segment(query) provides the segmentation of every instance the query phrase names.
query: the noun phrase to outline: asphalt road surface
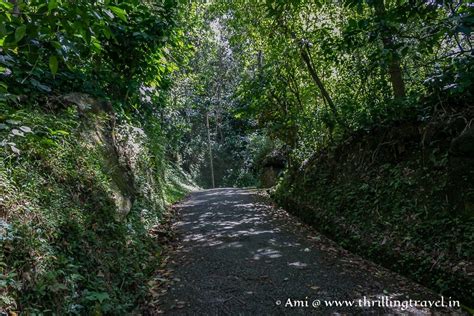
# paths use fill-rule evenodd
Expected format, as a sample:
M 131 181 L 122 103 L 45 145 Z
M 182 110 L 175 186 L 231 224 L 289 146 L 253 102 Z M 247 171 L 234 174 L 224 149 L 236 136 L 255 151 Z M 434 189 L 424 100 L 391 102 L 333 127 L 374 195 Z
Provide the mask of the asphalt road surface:
M 174 225 L 179 237 L 178 247 L 171 254 L 170 267 L 173 281 L 160 301 L 160 305 L 156 312 L 168 315 L 282 315 L 305 314 L 328 315 L 410 315 L 457 314 L 452 310 L 434 307 L 428 308 L 407 306 L 411 300 L 440 300 L 439 296 L 399 275 L 350 253 L 280 209 L 273 206 L 255 190 L 227 188 L 201 191 L 193 193 L 178 206 L 180 218 Z M 396 306 L 398 301 L 406 306 Z

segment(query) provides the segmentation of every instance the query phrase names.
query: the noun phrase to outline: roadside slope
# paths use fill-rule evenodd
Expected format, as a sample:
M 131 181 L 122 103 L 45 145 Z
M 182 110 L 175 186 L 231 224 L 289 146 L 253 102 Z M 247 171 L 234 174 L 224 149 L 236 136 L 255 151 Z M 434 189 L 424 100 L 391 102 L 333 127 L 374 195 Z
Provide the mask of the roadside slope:
M 182 197 L 193 185 L 187 176 L 164 157 L 165 140 L 156 133 L 149 133 L 130 122 L 116 122 L 113 116 L 100 109 L 101 103 L 85 95 L 80 95 L 80 99 L 97 106 L 94 113 L 82 111 L 80 107 L 68 102 L 66 108 L 49 111 L 33 108 L 27 111 L 14 108 L 5 108 L 0 111 L 0 138 L 4 144 L 0 148 L 0 287 L 0 313 L 65 314 L 128 314 L 133 310 L 146 292 L 148 278 L 160 260 L 159 251 L 161 246 L 150 233 L 150 229 L 161 222 L 167 211 L 166 206 Z
M 283 207 L 332 239 L 345 248 L 410 278 L 445 295 L 455 297 L 471 308 L 474 304 L 474 211 L 473 207 L 474 179 L 474 128 L 466 123 L 473 119 L 471 110 L 452 114 L 430 122 L 404 121 L 355 133 L 336 146 L 318 151 L 297 169 L 289 170 L 273 194 L 274 199 Z

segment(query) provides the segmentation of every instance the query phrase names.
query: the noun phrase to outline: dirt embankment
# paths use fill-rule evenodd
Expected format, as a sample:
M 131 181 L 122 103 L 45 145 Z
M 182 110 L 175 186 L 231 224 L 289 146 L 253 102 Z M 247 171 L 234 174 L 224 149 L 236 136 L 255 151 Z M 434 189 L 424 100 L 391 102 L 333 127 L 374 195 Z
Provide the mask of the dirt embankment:
M 470 306 L 474 305 L 474 259 L 474 108 L 470 107 L 458 112 L 443 113 L 430 122 L 401 122 L 355 133 L 336 148 L 318 152 L 297 170 L 290 173 L 276 191 L 275 196 L 279 203 L 335 240 L 344 247 L 404 274 L 440 292 L 458 297 Z

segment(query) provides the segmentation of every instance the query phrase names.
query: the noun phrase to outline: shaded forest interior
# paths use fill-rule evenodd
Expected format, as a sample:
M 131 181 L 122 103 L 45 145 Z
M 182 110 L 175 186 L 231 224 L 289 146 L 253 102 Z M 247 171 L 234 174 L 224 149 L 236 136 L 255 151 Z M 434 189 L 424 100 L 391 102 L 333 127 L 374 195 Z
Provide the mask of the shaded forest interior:
M 149 296 L 149 279 L 163 260 L 160 238 L 169 235 L 162 224 L 170 220 L 169 206 L 197 188 L 232 187 L 264 187 L 276 203 L 349 250 L 408 277 L 438 293 L 459 299 L 467 310 L 474 307 L 474 133 L 472 28 L 474 6 L 467 1 L 375 0 L 206 1 L 148 0 L 0 0 L 0 272 L 0 312 L 75 314 L 115 314 L 136 312 Z

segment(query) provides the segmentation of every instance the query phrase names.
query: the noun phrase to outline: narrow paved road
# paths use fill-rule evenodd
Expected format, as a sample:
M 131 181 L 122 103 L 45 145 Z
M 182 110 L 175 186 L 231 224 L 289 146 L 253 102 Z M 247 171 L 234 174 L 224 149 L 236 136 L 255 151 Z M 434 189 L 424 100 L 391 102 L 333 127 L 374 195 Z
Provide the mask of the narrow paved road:
M 173 283 L 169 287 L 166 295 L 162 297 L 161 311 L 168 315 L 233 315 L 338 314 L 398 314 L 402 312 L 400 308 L 368 307 L 368 300 L 378 300 L 383 305 L 382 298 L 390 297 L 390 301 L 415 299 L 428 300 L 438 298 L 428 290 L 384 269 L 347 252 L 284 212 L 269 205 L 254 190 L 236 189 L 214 189 L 194 193 L 178 206 L 181 219 L 175 225 L 181 240 L 177 251 L 172 254 Z M 342 307 L 328 307 L 325 301 L 344 300 L 360 304 L 359 298 L 364 306 Z M 410 314 L 429 315 L 431 310 L 408 308 Z

